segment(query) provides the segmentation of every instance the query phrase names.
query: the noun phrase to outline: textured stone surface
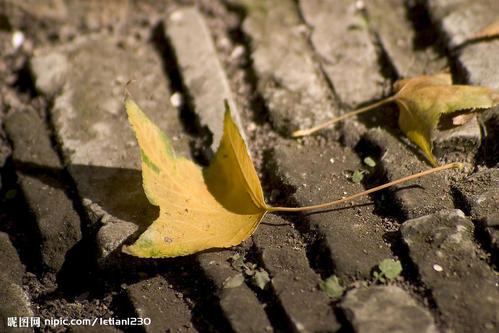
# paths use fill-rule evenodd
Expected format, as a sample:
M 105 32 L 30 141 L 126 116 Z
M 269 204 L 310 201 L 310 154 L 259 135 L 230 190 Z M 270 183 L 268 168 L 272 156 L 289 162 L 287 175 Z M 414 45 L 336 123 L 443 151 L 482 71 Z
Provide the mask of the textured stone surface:
M 236 124 L 242 129 L 238 109 L 233 98 L 226 75 L 219 61 L 210 33 L 202 16 L 196 8 L 188 7 L 174 12 L 169 16 L 165 30 L 175 52 L 176 58 L 184 83 L 191 97 L 194 110 L 198 116 L 201 126 L 207 126 L 213 136 L 211 147 L 214 152 L 217 148 L 223 133 L 224 105 L 226 99 L 231 109 L 231 114 Z
M 32 61 L 37 88 L 48 94 L 56 93 L 51 111 L 57 136 L 62 145 L 65 160 L 69 165 L 69 170 L 76 183 L 80 197 L 87 200 L 85 207 L 90 208 L 89 214 L 102 220 L 102 216 L 108 214 L 115 223 L 123 223 L 122 227 L 114 229 L 124 231 L 114 235 L 113 244 L 118 246 L 133 232 L 128 223 L 133 221 L 141 230 L 155 218 L 157 211 L 149 204 L 142 190 L 140 168 L 140 153 L 133 133 L 123 108 L 124 84 L 128 79 L 139 78 L 136 82 L 128 87 L 136 101 L 142 108 L 172 140 L 172 144 L 180 155 L 188 155 L 188 144 L 176 111 L 168 103 L 169 92 L 166 78 L 155 74 L 162 71 L 160 58 L 151 45 L 132 39 L 120 44 L 118 39 L 102 35 L 89 35 L 54 50 L 41 51 Z M 68 64 L 67 70 L 60 73 L 57 64 L 62 56 Z M 114 249 L 109 244 L 99 244 L 101 253 L 108 253 Z M 50 80 L 56 70 L 63 79 L 63 85 L 57 80 Z M 90 209 L 100 207 L 97 212 Z M 54 54 L 59 55 L 52 61 Z M 109 239 L 101 236 L 101 240 Z
M 499 51 L 499 40 L 496 39 L 468 45 L 462 49 L 457 59 L 459 63 L 466 75 L 466 77 L 470 84 L 477 85 L 487 86 L 499 91 L 499 83 L 497 79 L 499 76 L 499 60 L 497 57 L 487 56 L 484 55 L 495 54 Z M 481 55 L 483 56 L 477 56 L 477 54 Z
M 438 332 L 433 319 L 428 310 L 417 304 L 415 300 L 405 291 L 399 287 L 395 286 L 372 286 L 368 288 L 357 288 L 349 291 L 343 300 L 341 306 L 356 332 L 360 333 L 369 332 L 401 332 L 408 333 L 412 332 L 417 333 L 421 332 L 432 333 Z
M 164 278 L 158 276 L 153 278 L 147 279 L 132 285 L 127 288 L 127 294 L 130 301 L 134 307 L 138 317 L 151 319 L 151 325 L 143 325 L 145 332 L 164 332 L 168 331 L 175 332 L 179 331 L 186 332 L 198 332 L 192 325 L 190 309 L 180 295 L 172 289 Z
M 496 332 L 499 327 L 499 291 L 497 287 L 497 277 L 486 263 L 479 258 L 483 255 L 474 240 L 474 230 L 473 225 L 460 210 L 443 210 L 434 214 L 407 221 L 401 227 L 402 236 L 409 249 L 409 256 L 417 267 L 422 282 L 430 289 L 432 297 L 441 315 L 443 328 L 447 330 L 455 330 L 471 332 L 478 330 L 482 332 Z
M 352 107 L 364 102 L 378 98 L 383 94 L 383 79 L 378 63 L 378 56 L 374 45 L 371 41 L 367 25 L 360 10 L 356 9 L 356 2 L 347 0 L 329 1 L 312 0 L 312 1 L 299 1 L 300 8 L 304 19 L 311 29 L 310 39 L 321 61 L 321 65 L 328 77 L 341 101 Z
M 385 176 L 387 181 L 391 181 L 428 169 L 428 163 L 420 151 L 414 149 L 413 147 L 403 143 L 391 134 L 379 128 L 372 128 L 365 136 L 364 150 L 373 152 L 376 156 L 378 162 L 376 166 L 378 169 L 374 178 L 376 182 L 380 182 Z M 440 174 L 429 175 L 418 179 L 393 186 L 384 193 L 389 193 L 393 198 L 392 204 L 397 207 L 406 218 L 412 218 L 434 212 L 446 207 L 448 208 L 453 207 L 453 200 L 451 194 L 448 180 Z M 451 174 L 452 170 L 444 173 Z M 394 212 L 387 211 L 387 215 Z
M 6 280 L 19 285 L 22 283 L 22 278 L 24 274 L 24 268 L 20 260 L 17 252 L 10 240 L 8 234 L 0 231 L 0 277 Z
M 452 48 L 457 46 L 464 42 L 474 34 L 480 31 L 488 25 L 494 22 L 497 18 L 496 14 L 499 10 L 499 3 L 494 0 L 484 0 L 480 1 L 466 0 L 451 1 L 443 0 L 429 0 L 428 3 L 431 14 L 434 20 L 440 24 L 442 29 L 447 36 L 448 40 L 448 46 Z
M 490 246 L 493 250 L 496 255 L 499 251 L 499 213 L 494 213 L 482 219 L 482 227 L 485 231 L 489 238 Z M 497 190 L 494 197 L 498 200 L 499 194 Z
M 232 251 L 223 251 L 221 252 L 208 252 L 199 254 L 197 258 L 203 271 L 216 287 L 220 306 L 232 329 L 236 332 L 263 332 L 272 331 L 272 327 L 269 321 L 262 305 L 258 300 L 256 296 L 244 282 L 240 286 L 233 288 L 224 288 L 224 281 L 240 272 L 231 267 L 228 260 L 236 253 Z
M 384 230 L 381 225 L 381 219 L 373 214 L 373 205 L 367 196 L 349 203 L 323 210 L 319 213 L 305 213 L 305 217 L 309 221 L 311 228 L 317 230 L 325 239 L 328 255 L 331 259 L 336 274 L 340 277 L 354 277 L 369 278 L 371 269 L 383 259 L 391 256 L 391 252 L 383 239 Z M 283 140 L 274 149 L 274 159 L 276 174 L 284 184 L 292 186 L 296 191 L 292 196 L 300 206 L 312 205 L 335 200 L 362 191 L 362 186 L 351 182 L 348 177 L 353 171 L 361 169 L 362 165 L 358 157 L 350 150 L 334 144 L 318 147 L 303 145 L 293 141 Z
M 341 327 L 330 305 L 330 298 L 318 288 L 321 278 L 310 268 L 306 255 L 305 249 L 298 233 L 288 222 L 275 215 L 268 215 L 252 238 L 261 253 L 262 261 L 271 278 L 272 286 L 283 309 L 294 330 L 298 332 L 318 332 L 335 331 Z
M 455 185 L 455 189 L 461 198 L 463 207 L 467 213 L 477 222 L 479 227 L 484 231 L 488 238 L 490 248 L 497 253 L 499 245 L 499 169 L 496 168 L 492 169 L 487 169 L 479 171 L 471 175 L 461 182 Z
M 484 169 L 472 174 L 462 181 L 456 184 L 455 188 L 459 193 L 462 199 L 468 214 L 474 219 L 482 219 L 499 211 L 499 169 L 494 168 L 492 169 Z
M 359 192 L 385 181 L 430 168 L 425 158 L 398 130 L 396 106 L 387 106 L 348 120 L 309 138 L 285 141 L 278 135 L 319 122 L 348 109 L 388 91 L 390 79 L 434 72 L 448 66 L 458 83 L 482 84 L 497 88 L 496 39 L 479 40 L 455 46 L 463 32 L 471 35 L 489 23 L 497 4 L 491 0 L 365 1 L 252 1 L 248 0 L 138 1 L 10 1 L 0 8 L 0 123 L 3 130 L 7 114 L 36 114 L 51 134 L 42 155 L 23 148 L 23 161 L 50 166 L 42 169 L 10 158 L 11 137 L 0 145 L 0 161 L 3 186 L 0 190 L 0 229 L 12 239 L 17 251 L 0 249 L 7 267 L 0 277 L 2 294 L 17 288 L 1 307 L 22 310 L 30 307 L 40 317 L 127 317 L 141 314 L 154 316 L 158 330 L 264 332 L 360 331 L 369 315 L 376 316 L 372 325 L 406 325 L 421 317 L 420 330 L 435 328 L 422 312 L 431 312 L 441 332 L 497 331 L 497 278 L 492 273 L 496 263 L 497 197 L 494 171 L 497 167 L 497 108 L 479 113 L 478 120 L 484 139 L 464 126 L 435 139 L 438 162 L 465 160 L 465 170 L 440 173 L 424 182 L 408 184 L 320 212 L 268 214 L 252 238 L 231 249 L 215 249 L 184 258 L 147 260 L 123 255 L 120 250 L 124 238 L 144 230 L 159 212 L 146 199 L 141 188 L 140 153 L 123 109 L 124 86 L 167 134 L 181 156 L 209 151 L 207 128 L 216 136 L 222 125 L 210 110 L 219 110 L 228 82 L 244 112 L 243 123 L 268 203 L 295 206 L 322 202 Z M 51 178 L 62 182 L 57 188 L 70 196 L 83 221 L 83 239 L 68 253 L 64 267 L 56 274 L 38 262 L 38 243 L 29 240 L 42 238 L 34 225 L 23 226 L 32 220 L 23 194 L 16 182 L 18 172 L 54 187 Z M 456 206 L 462 209 L 472 222 L 447 223 L 449 218 L 433 219 L 421 240 L 416 232 L 398 232 L 405 216 L 415 217 Z M 247 264 L 268 271 L 272 282 L 262 291 L 247 277 L 241 286 L 225 290 L 222 283 L 242 270 L 232 262 L 236 252 Z M 403 262 L 404 272 L 394 283 L 404 289 L 386 285 L 360 289 L 373 280 L 372 270 L 382 259 L 396 257 Z M 318 287 L 319 281 L 335 273 L 349 290 L 338 300 L 329 299 Z M 135 331 L 133 327 L 95 327 L 41 328 L 50 331 Z M 366 172 L 363 184 L 355 184 L 349 179 L 356 169 Z M 15 251 L 27 267 L 21 290 L 17 283 L 21 275 Z M 379 134 L 369 134 L 359 145 L 359 139 L 371 128 L 380 126 Z M 378 167 L 370 168 L 361 161 L 369 155 Z M 32 128 L 29 120 L 13 132 Z M 53 196 L 54 212 L 61 200 Z M 353 307 L 341 306 L 355 299 Z M 187 103 L 177 100 L 178 91 Z M 4 276 L 17 280 L 14 286 Z M 48 139 L 34 139 L 38 145 Z
M 33 329 L 29 327 L 8 327 L 7 325 L 9 317 L 15 317 L 19 325 L 19 317 L 33 317 L 33 312 L 31 309 L 31 304 L 28 296 L 21 286 L 6 279 L 2 276 L 0 276 L 0 297 L 3 301 L 0 304 L 0 331 L 8 333 L 15 332 L 33 332 Z
M 37 228 L 41 235 L 41 244 L 37 244 L 40 248 L 42 261 L 53 270 L 58 271 L 64 263 L 66 252 L 72 248 L 82 237 L 80 227 L 80 218 L 73 208 L 73 202 L 68 196 L 61 176 L 62 166 L 56 153 L 52 147 L 48 132 L 42 119 L 31 109 L 24 112 L 14 112 L 6 119 L 6 131 L 13 144 L 13 160 L 18 166 L 17 178 L 27 203 L 36 220 Z
M 314 62 L 312 52 L 302 32 L 303 28 L 297 14 L 294 2 L 290 0 L 276 1 L 249 1 L 241 0 L 233 2 L 243 5 L 246 11 L 246 15 L 243 25 L 243 29 L 250 39 L 251 55 L 254 69 L 258 77 L 258 91 L 265 99 L 273 125 L 281 132 L 288 133 L 299 128 L 307 128 L 331 118 L 337 112 L 330 97 L 331 93 L 319 70 Z
M 432 151 L 435 157 L 445 161 L 456 161 L 473 163 L 481 144 L 482 138 L 481 130 L 479 122 L 476 116 L 464 124 L 445 130 L 436 131 L 433 140 L 433 149 Z
M 407 5 L 403 1 L 393 0 L 374 0 L 364 2 L 366 7 L 369 25 L 379 40 L 398 76 L 405 77 L 410 77 L 434 73 L 443 69 L 446 65 L 446 59 L 438 56 L 431 47 L 422 47 L 418 45 L 418 37 L 408 17 L 413 13 L 408 13 Z M 439 38 L 437 34 L 433 34 L 433 39 Z M 425 40 L 426 46 L 431 45 L 428 40 Z M 420 25 L 424 22 L 418 22 Z

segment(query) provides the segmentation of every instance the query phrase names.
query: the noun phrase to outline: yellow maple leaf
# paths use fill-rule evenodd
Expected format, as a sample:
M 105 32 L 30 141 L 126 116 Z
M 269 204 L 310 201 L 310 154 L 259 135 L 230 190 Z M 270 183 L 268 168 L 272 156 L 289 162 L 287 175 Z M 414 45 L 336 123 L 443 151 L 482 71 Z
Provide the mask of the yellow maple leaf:
M 135 131 L 142 153 L 143 187 L 149 201 L 160 208 L 159 216 L 134 244 L 123 249 L 125 253 L 141 257 L 170 257 L 186 255 L 213 247 L 229 247 L 240 243 L 252 234 L 269 208 L 264 201 L 262 189 L 256 172 L 246 150 L 245 144 L 232 120 L 229 109 L 225 114 L 224 133 L 218 150 L 210 165 L 202 170 L 191 161 L 181 157 L 177 158 L 169 141 L 163 133 L 139 108 L 131 99 L 127 99 L 126 106 L 129 119 Z
M 400 109 L 398 123 L 400 128 L 409 139 L 420 147 L 434 166 L 438 165 L 432 153 L 432 134 L 437 127 L 442 114 L 450 113 L 461 110 L 474 108 L 483 109 L 492 107 L 499 104 L 499 94 L 490 88 L 486 87 L 463 85 L 452 85 L 451 75 L 447 73 L 440 73 L 432 75 L 425 75 L 413 78 L 396 81 L 394 84 L 395 94 L 376 103 L 360 109 L 350 112 L 310 129 L 300 130 L 293 133 L 293 137 L 309 135 L 321 129 L 331 125 L 343 119 L 368 111 L 385 104 L 395 102 Z
M 465 109 L 477 108 L 481 109 L 485 108 L 489 108 L 495 105 L 499 102 L 499 94 L 487 87 L 472 86 L 464 85 L 452 85 L 452 80 L 450 74 L 446 73 L 441 73 L 433 75 L 426 75 L 410 79 L 396 81 L 394 87 L 397 92 L 393 97 L 400 110 L 398 122 L 401 130 L 405 133 L 407 137 L 421 148 L 434 166 L 438 165 L 432 153 L 432 134 L 437 127 L 441 115 Z
M 432 169 L 391 182 L 336 201 L 305 207 L 273 207 L 266 204 L 260 182 L 237 126 L 233 123 L 227 102 L 224 123 L 224 132 L 217 152 L 208 167 L 202 169 L 189 160 L 182 157 L 177 157 L 167 137 L 140 109 L 134 101 L 127 97 L 126 107 L 130 123 L 134 129 L 142 153 L 142 167 L 143 187 L 149 201 L 160 208 L 159 216 L 132 245 L 123 247 L 123 252 L 139 257 L 154 258 L 183 256 L 207 249 L 229 247 L 239 244 L 251 235 L 267 212 L 286 211 L 291 212 L 318 209 L 345 202 L 369 193 L 412 179 L 431 173 L 461 165 L 454 163 Z

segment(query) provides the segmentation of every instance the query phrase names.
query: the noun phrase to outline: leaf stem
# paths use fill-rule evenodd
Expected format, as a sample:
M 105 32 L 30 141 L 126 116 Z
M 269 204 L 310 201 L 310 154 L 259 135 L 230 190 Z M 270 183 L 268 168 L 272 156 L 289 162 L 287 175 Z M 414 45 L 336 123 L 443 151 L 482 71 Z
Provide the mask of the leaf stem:
M 335 123 L 342 120 L 356 115 L 373 109 L 380 106 L 394 101 L 396 96 L 391 96 L 377 102 L 373 104 L 367 106 L 347 113 L 311 128 L 307 129 L 297 130 L 291 134 L 292 137 L 296 137 L 307 136 L 318 131 Z
M 268 211 L 271 212 L 281 211 L 286 212 L 296 212 L 312 210 L 320 209 L 339 204 L 350 201 L 359 197 L 384 189 L 391 186 L 427 175 L 441 171 L 453 168 L 463 168 L 462 164 L 458 162 L 454 162 L 438 167 L 433 168 L 419 173 L 401 178 L 379 186 L 369 189 L 347 197 L 334 201 L 321 204 L 301 207 L 268 207 Z

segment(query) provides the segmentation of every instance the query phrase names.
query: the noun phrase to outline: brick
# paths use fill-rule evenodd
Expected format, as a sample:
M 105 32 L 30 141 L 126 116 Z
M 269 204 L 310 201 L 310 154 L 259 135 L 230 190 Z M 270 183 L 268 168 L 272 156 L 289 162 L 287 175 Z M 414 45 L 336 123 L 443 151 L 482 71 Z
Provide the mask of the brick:
M 338 112 L 331 97 L 331 93 L 327 84 L 313 58 L 313 53 L 302 33 L 303 27 L 298 16 L 294 2 L 290 0 L 278 1 L 248 1 L 240 0 L 231 2 L 242 5 L 246 13 L 242 27 L 244 32 L 250 38 L 250 53 L 253 64 L 253 68 L 258 78 L 257 89 L 259 94 L 263 95 L 273 125 L 279 131 L 287 134 L 299 128 L 307 128 L 325 121 L 331 118 Z
M 172 289 L 164 278 L 158 276 L 153 278 L 147 279 L 131 285 L 127 289 L 127 295 L 135 310 L 138 317 L 145 318 L 150 318 L 150 325 L 143 325 L 145 332 L 163 332 L 167 331 L 198 332 L 192 325 L 191 320 L 192 315 L 190 309 L 183 299 L 181 294 Z
M 0 276 L 7 280 L 17 284 L 21 285 L 24 272 L 24 268 L 19 258 L 17 251 L 10 241 L 8 234 L 0 231 Z
M 483 169 L 468 176 L 460 182 L 455 184 L 453 188 L 458 192 L 462 199 L 467 212 L 473 219 L 478 220 L 482 219 L 499 211 L 499 169 L 495 168 Z
M 222 312 L 227 319 L 231 327 L 234 332 L 267 332 L 273 330 L 270 322 L 264 310 L 263 306 L 259 301 L 257 297 L 245 283 L 235 288 L 223 288 L 224 280 L 240 273 L 231 267 L 228 261 L 236 252 L 230 251 L 211 252 L 201 253 L 196 257 L 199 263 L 206 276 L 210 279 L 215 286 Z
M 156 74 L 162 72 L 161 59 L 151 44 L 134 39 L 121 40 L 101 34 L 81 36 L 71 43 L 47 50 L 39 50 L 31 62 L 37 89 L 53 98 L 53 107 L 50 111 L 57 137 L 61 145 L 68 169 L 76 184 L 79 195 L 86 203 L 90 217 L 94 217 L 93 224 L 107 214 L 113 217 L 106 220 L 122 223 L 134 223 L 144 228 L 155 218 L 156 211 L 148 202 L 141 187 L 140 154 L 135 137 L 123 108 L 124 84 L 129 79 L 137 79 L 128 88 L 139 105 L 166 134 L 179 155 L 188 156 L 188 143 L 176 111 L 169 103 L 168 81 L 164 76 Z M 125 232 L 115 236 L 113 241 L 118 245 L 131 235 L 127 224 L 118 229 Z M 108 244 L 99 244 L 102 253 L 113 251 Z M 50 78 L 57 74 L 63 77 L 62 86 Z M 60 73 L 57 64 L 62 61 L 68 64 L 64 72 Z
M 317 230 L 324 239 L 327 253 L 331 260 L 331 265 L 334 269 L 335 274 L 342 278 L 349 279 L 354 277 L 369 279 L 372 270 L 381 260 L 392 256 L 389 248 L 383 239 L 384 231 L 380 218 L 373 214 L 373 208 L 369 199 L 365 197 L 350 203 L 313 213 L 305 213 L 303 218 L 307 220 L 312 230 Z M 273 159 L 275 166 L 276 176 L 282 183 L 292 187 L 296 192 L 291 195 L 299 206 L 303 206 L 331 201 L 363 191 L 362 185 L 352 183 L 347 177 L 348 173 L 361 169 L 362 165 L 359 159 L 352 150 L 333 143 L 320 146 L 304 145 L 288 140 L 283 140 L 275 144 Z M 331 157 L 335 163 L 330 162 Z
M 499 229 L 498 231 L 499 223 L 499 213 L 488 215 L 488 216 L 481 220 L 482 224 L 481 226 L 485 231 L 488 236 L 488 242 L 496 255 L 499 251 Z M 495 197 L 497 201 L 499 197 L 499 191 L 496 191 Z
M 348 292 L 341 303 L 341 305 L 348 319 L 356 332 L 360 333 L 369 332 L 418 332 L 434 333 L 439 332 L 429 311 L 420 305 L 405 291 L 399 287 L 393 285 L 389 286 L 372 286 L 368 288 L 356 288 Z
M 0 276 L 0 297 L 3 301 L 0 304 L 0 331 L 8 333 L 27 332 L 33 332 L 33 328 L 27 327 L 8 327 L 7 325 L 9 317 L 15 317 L 19 324 L 19 317 L 33 317 L 34 315 L 31 309 L 31 303 L 29 297 L 21 286 L 6 279 L 2 276 Z
M 499 50 L 499 40 L 494 40 L 486 41 L 468 45 L 461 50 L 457 57 L 458 64 L 465 74 L 467 80 L 470 84 L 475 85 L 487 86 L 499 92 L 499 80 L 497 79 L 499 76 L 499 59 L 495 56 Z
M 453 170 L 427 176 L 397 185 L 391 187 L 381 195 L 388 194 L 392 199 L 392 207 L 386 213 L 394 215 L 400 214 L 402 219 L 417 217 L 438 211 L 443 208 L 449 208 L 453 207 L 453 199 L 450 190 L 449 182 L 445 176 L 454 172 Z M 429 168 L 425 158 L 419 150 L 410 149 L 408 145 L 403 143 L 393 135 L 379 128 L 373 128 L 367 132 L 364 138 L 363 147 L 363 151 L 371 151 L 376 157 L 378 161 L 376 166 L 378 169 L 373 178 L 375 182 L 386 182 L 398 179 L 424 170 Z
M 440 158 L 449 161 L 456 161 L 473 163 L 481 145 L 482 141 L 482 136 L 479 122 L 476 116 L 464 124 L 453 128 L 442 130 L 437 130 L 433 139 L 433 153 L 436 158 Z
M 13 146 L 13 160 L 23 165 L 25 169 L 32 165 L 45 168 L 52 172 L 59 171 L 62 167 L 58 156 L 51 143 L 49 134 L 44 121 L 34 110 L 19 110 L 10 113 L 5 120 L 5 125 L 6 133 L 11 141 Z
M 216 151 L 223 133 L 224 105 L 226 99 L 231 109 L 231 114 L 236 124 L 242 129 L 238 109 L 229 86 L 229 82 L 216 53 L 215 47 L 206 23 L 203 17 L 195 7 L 188 7 L 174 11 L 167 20 L 165 32 L 174 50 L 177 62 L 184 84 L 187 89 L 201 126 L 207 126 L 213 136 L 211 146 L 212 150 Z M 241 132 L 243 138 L 245 133 Z
M 499 248 L 499 232 L 498 228 L 499 222 L 499 217 L 497 213 L 499 210 L 499 169 L 495 168 L 481 170 L 469 176 L 464 180 L 454 185 L 453 188 L 460 198 L 466 212 L 472 219 L 478 223 L 477 227 L 484 231 L 488 238 L 486 241 L 491 249 L 497 252 Z
M 428 6 L 429 12 L 433 20 L 438 23 L 443 31 L 447 35 L 448 41 L 448 47 L 453 48 L 459 45 L 497 19 L 496 13 L 499 11 L 499 3 L 494 0 L 475 1 L 471 0 L 450 1 L 444 0 L 428 0 Z
M 441 58 L 430 48 L 417 49 L 414 44 L 417 34 L 409 20 L 406 6 L 403 1 L 393 0 L 376 0 L 364 2 L 368 16 L 369 25 L 377 37 L 399 77 L 413 77 L 428 73 L 434 73 L 443 69 L 446 65 L 446 58 Z
M 474 240 L 474 230 L 473 225 L 460 210 L 443 210 L 433 214 L 404 222 L 401 228 L 402 237 L 409 249 L 409 256 L 416 266 L 421 280 L 427 288 L 431 291 L 431 295 L 438 309 L 444 330 L 467 332 L 479 331 L 484 332 L 496 332 L 499 327 L 499 292 L 497 288 L 497 277 L 486 263 L 480 259 L 483 255 Z
M 262 263 L 271 276 L 271 282 L 275 294 L 294 330 L 298 332 L 322 332 L 339 330 L 340 326 L 331 306 L 329 297 L 318 288 L 321 278 L 311 269 L 306 256 L 306 250 L 300 240 L 298 232 L 286 221 L 276 215 L 267 215 L 252 238 L 261 254 Z
M 321 65 L 341 101 L 351 107 L 370 100 L 380 98 L 383 93 L 383 85 L 384 79 L 380 72 L 380 68 L 378 64 L 378 57 L 376 49 L 372 42 L 368 28 L 361 11 L 356 8 L 355 2 L 349 0 L 329 1 L 312 0 L 299 2 L 301 12 L 305 21 L 311 28 L 310 39 L 315 51 L 318 53 Z
M 13 159 L 17 167 L 18 182 L 28 205 L 36 220 L 37 228 L 40 233 L 41 239 L 40 249 L 42 261 L 53 270 L 58 271 L 64 263 L 66 253 L 81 239 L 80 218 L 73 208 L 73 202 L 68 196 L 60 176 L 62 168 L 58 155 L 52 147 L 45 124 L 39 116 L 32 110 L 27 110 L 23 112 L 14 112 L 6 120 L 6 131 L 13 144 Z

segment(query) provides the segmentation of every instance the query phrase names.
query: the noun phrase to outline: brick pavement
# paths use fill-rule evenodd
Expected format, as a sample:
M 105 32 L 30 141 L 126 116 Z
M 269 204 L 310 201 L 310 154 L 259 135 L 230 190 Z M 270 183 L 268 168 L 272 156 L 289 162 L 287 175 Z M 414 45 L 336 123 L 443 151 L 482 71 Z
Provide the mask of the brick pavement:
M 269 215 L 251 238 L 231 249 L 209 251 L 184 258 L 147 260 L 132 258 L 119 252 L 122 245 L 138 235 L 157 216 L 157 210 L 148 203 L 141 186 L 139 150 L 123 109 L 124 85 L 143 109 L 172 140 L 177 153 L 203 163 L 212 156 L 221 135 L 222 101 L 227 98 L 261 176 L 267 200 L 273 204 L 308 205 L 336 199 L 430 167 L 422 154 L 403 138 L 396 126 L 396 109 L 389 106 L 323 131 L 316 136 L 295 140 L 287 136 L 294 129 L 307 127 L 387 95 L 393 79 L 433 72 L 449 67 L 456 82 L 487 85 L 497 90 L 497 39 L 462 43 L 491 20 L 495 1 L 460 1 L 449 7 L 445 1 L 338 1 L 330 4 L 318 1 L 196 1 L 196 6 L 154 2 L 101 5 L 75 1 L 28 6 L 9 2 L 2 8 L 10 23 L 0 34 L 0 41 L 7 51 L 0 62 L 1 178 L 0 261 L 13 263 L 0 276 L 9 304 L 0 307 L 1 328 L 8 316 L 65 316 L 150 317 L 152 324 L 143 331 L 323 332 L 328 331 L 383 332 L 466 332 L 498 330 L 497 225 L 497 108 L 484 112 L 464 127 L 438 133 L 435 150 L 438 161 L 465 160 L 465 170 L 441 172 L 323 212 Z M 225 288 L 226 281 L 241 272 L 233 263 L 236 257 L 269 273 L 270 283 L 262 290 L 247 278 L 235 288 Z M 387 285 L 372 286 L 374 269 L 386 257 L 402 261 L 403 274 Z M 334 273 L 348 290 L 340 299 L 332 299 L 319 288 L 320 282 Z M 24 29 L 27 40 L 20 50 L 14 50 L 9 40 L 15 29 Z M 367 176 L 360 184 L 349 180 L 353 171 L 364 169 Z M 132 332 L 133 326 L 105 327 L 111 332 Z M 361 161 L 369 155 L 377 164 L 369 168 Z M 42 28 L 22 27 L 23 18 Z M 73 24 L 69 12 L 77 16 L 81 24 Z

